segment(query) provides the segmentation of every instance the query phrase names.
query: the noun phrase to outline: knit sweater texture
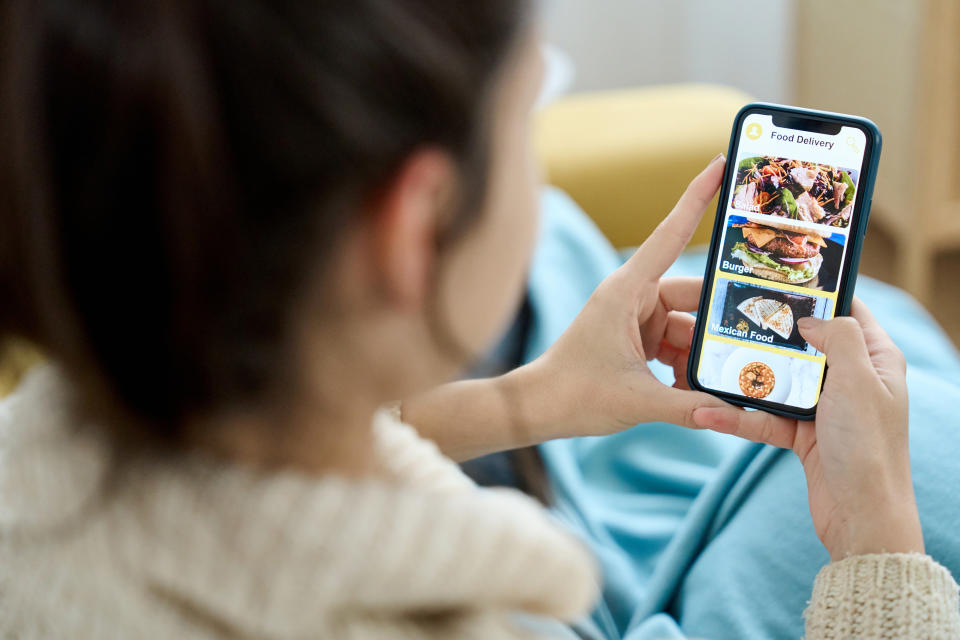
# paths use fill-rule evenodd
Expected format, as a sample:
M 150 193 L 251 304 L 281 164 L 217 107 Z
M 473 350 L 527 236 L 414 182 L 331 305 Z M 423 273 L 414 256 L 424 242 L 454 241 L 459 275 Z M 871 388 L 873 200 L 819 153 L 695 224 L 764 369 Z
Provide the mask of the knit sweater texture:
M 586 613 L 598 592 L 596 567 L 586 549 L 533 501 L 515 491 L 479 489 L 430 443 L 383 411 L 374 416 L 376 473 L 363 479 L 253 469 L 196 455 L 122 461 L 96 428 L 76 424 L 69 385 L 53 366 L 37 367 L 0 406 L 0 638 L 195 638 L 470 639 L 527 638 L 529 632 L 514 624 L 516 613 L 570 621 Z M 817 578 L 807 616 L 808 638 L 960 638 L 957 587 L 946 570 L 921 554 L 854 557 L 826 567 Z

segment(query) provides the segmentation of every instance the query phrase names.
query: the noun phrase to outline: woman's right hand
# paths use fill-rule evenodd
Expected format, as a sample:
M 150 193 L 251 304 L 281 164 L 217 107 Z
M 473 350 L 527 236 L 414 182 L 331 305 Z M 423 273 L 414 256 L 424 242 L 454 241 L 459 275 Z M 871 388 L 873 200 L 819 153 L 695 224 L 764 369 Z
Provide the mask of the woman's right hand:
M 793 450 L 801 460 L 806 475 L 811 513 L 817 534 L 835 561 L 854 554 L 925 551 L 911 477 L 908 443 L 908 406 L 904 357 L 861 300 L 855 298 L 851 317 L 839 317 L 828 321 L 806 318 L 797 323 L 802 336 L 826 356 L 828 368 L 815 422 L 796 421 L 759 411 L 748 412 L 737 408 L 699 408 L 693 413 L 694 420 L 703 427 Z

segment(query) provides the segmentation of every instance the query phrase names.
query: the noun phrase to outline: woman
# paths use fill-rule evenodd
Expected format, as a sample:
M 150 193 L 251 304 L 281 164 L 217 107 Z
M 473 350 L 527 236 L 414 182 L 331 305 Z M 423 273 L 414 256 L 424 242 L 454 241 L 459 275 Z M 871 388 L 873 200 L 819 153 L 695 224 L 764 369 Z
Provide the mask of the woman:
M 475 489 L 450 460 L 560 437 L 609 433 L 649 419 L 710 428 L 793 448 L 805 463 L 816 530 L 835 561 L 818 576 L 808 617 L 808 637 L 943 637 L 958 630 L 956 588 L 949 574 L 925 555 L 909 471 L 903 358 L 861 305 L 850 318 L 801 325 L 806 340 L 825 351 L 831 368 L 815 426 L 734 410 L 715 398 L 659 384 L 645 365 L 652 357 L 684 369 L 699 281 L 659 277 L 682 250 L 719 183 L 724 161 L 719 157 L 696 178 L 671 214 L 629 262 L 604 282 L 567 332 L 542 358 L 501 378 L 431 388 L 453 376 L 499 332 L 521 292 L 535 228 L 536 175 L 529 147 L 529 117 L 541 71 L 527 3 L 351 0 L 340 2 L 8 0 L 3 5 L 0 285 L 2 330 L 33 339 L 59 363 L 33 374 L 3 407 L 2 522 L 3 632 L 14 637 L 498 638 L 523 636 L 520 613 L 571 621 L 586 612 L 596 593 L 594 566 L 584 550 L 523 496 Z M 400 409 L 407 427 L 379 406 L 407 397 Z

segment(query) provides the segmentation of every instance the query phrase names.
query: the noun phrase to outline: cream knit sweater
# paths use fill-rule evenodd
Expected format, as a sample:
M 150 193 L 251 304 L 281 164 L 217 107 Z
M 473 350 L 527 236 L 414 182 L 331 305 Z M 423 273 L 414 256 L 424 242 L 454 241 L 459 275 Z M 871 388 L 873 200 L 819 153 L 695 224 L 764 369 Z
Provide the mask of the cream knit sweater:
M 0 402 L 0 638 L 181 638 L 490 639 L 529 637 L 513 624 L 515 611 L 569 620 L 587 612 L 597 590 L 595 567 L 588 553 L 534 502 L 512 491 L 479 490 L 430 444 L 383 412 L 374 418 L 380 476 L 361 481 L 283 473 L 262 473 L 197 457 L 119 464 L 92 429 L 77 429 L 72 425 L 68 387 L 50 366 L 30 373 L 15 394 Z M 808 638 L 960 638 L 957 587 L 945 570 L 925 556 L 871 556 L 829 565 L 817 578 L 808 615 Z

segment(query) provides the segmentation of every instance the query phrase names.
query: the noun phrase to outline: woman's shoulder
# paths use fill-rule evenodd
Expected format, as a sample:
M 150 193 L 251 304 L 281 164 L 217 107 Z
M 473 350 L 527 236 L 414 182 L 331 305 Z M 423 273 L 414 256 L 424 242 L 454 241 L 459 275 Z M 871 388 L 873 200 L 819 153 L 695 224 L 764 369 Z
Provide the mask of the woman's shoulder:
M 376 412 L 373 418 L 374 448 L 379 470 L 397 482 L 434 491 L 460 491 L 476 489 L 475 485 L 452 460 L 446 457 L 432 441 L 421 436 L 415 427 L 401 421 L 398 410 L 386 406 Z
M 24 377 L 15 391 L 0 402 L 0 531 L 13 535 L 22 530 L 32 531 L 53 528 L 77 518 L 86 505 L 95 499 L 108 471 L 110 448 L 95 431 L 83 428 L 75 421 L 70 387 L 62 373 L 53 365 L 43 364 L 35 367 Z
M 136 621 L 144 615 L 141 596 L 125 580 L 110 538 L 104 535 L 103 487 L 107 480 L 110 461 L 109 447 L 93 431 L 80 428 L 73 416 L 70 385 L 55 365 L 41 363 L 30 370 L 12 393 L 0 401 L 0 591 L 0 637 L 40 638 L 45 637 L 104 637 L 119 629 L 135 629 Z
M 355 479 L 251 469 L 194 456 L 114 467 L 107 445 L 71 422 L 69 388 L 53 369 L 33 373 L 0 409 L 0 607 L 18 614 L 3 621 L 0 630 L 22 637 L 104 637 L 82 626 L 109 619 L 111 629 L 169 629 L 162 637 L 191 637 L 198 628 L 184 625 L 181 606 L 206 613 L 218 625 L 283 637 L 309 635 L 354 611 L 385 611 L 384 631 L 416 624 L 415 612 L 443 606 L 484 612 L 528 610 L 571 618 L 585 611 L 596 593 L 595 568 L 585 548 L 553 522 L 542 508 L 518 492 L 479 490 L 414 429 L 380 412 L 374 419 L 378 455 L 389 476 Z M 351 621 L 361 629 L 373 623 L 373 618 Z

